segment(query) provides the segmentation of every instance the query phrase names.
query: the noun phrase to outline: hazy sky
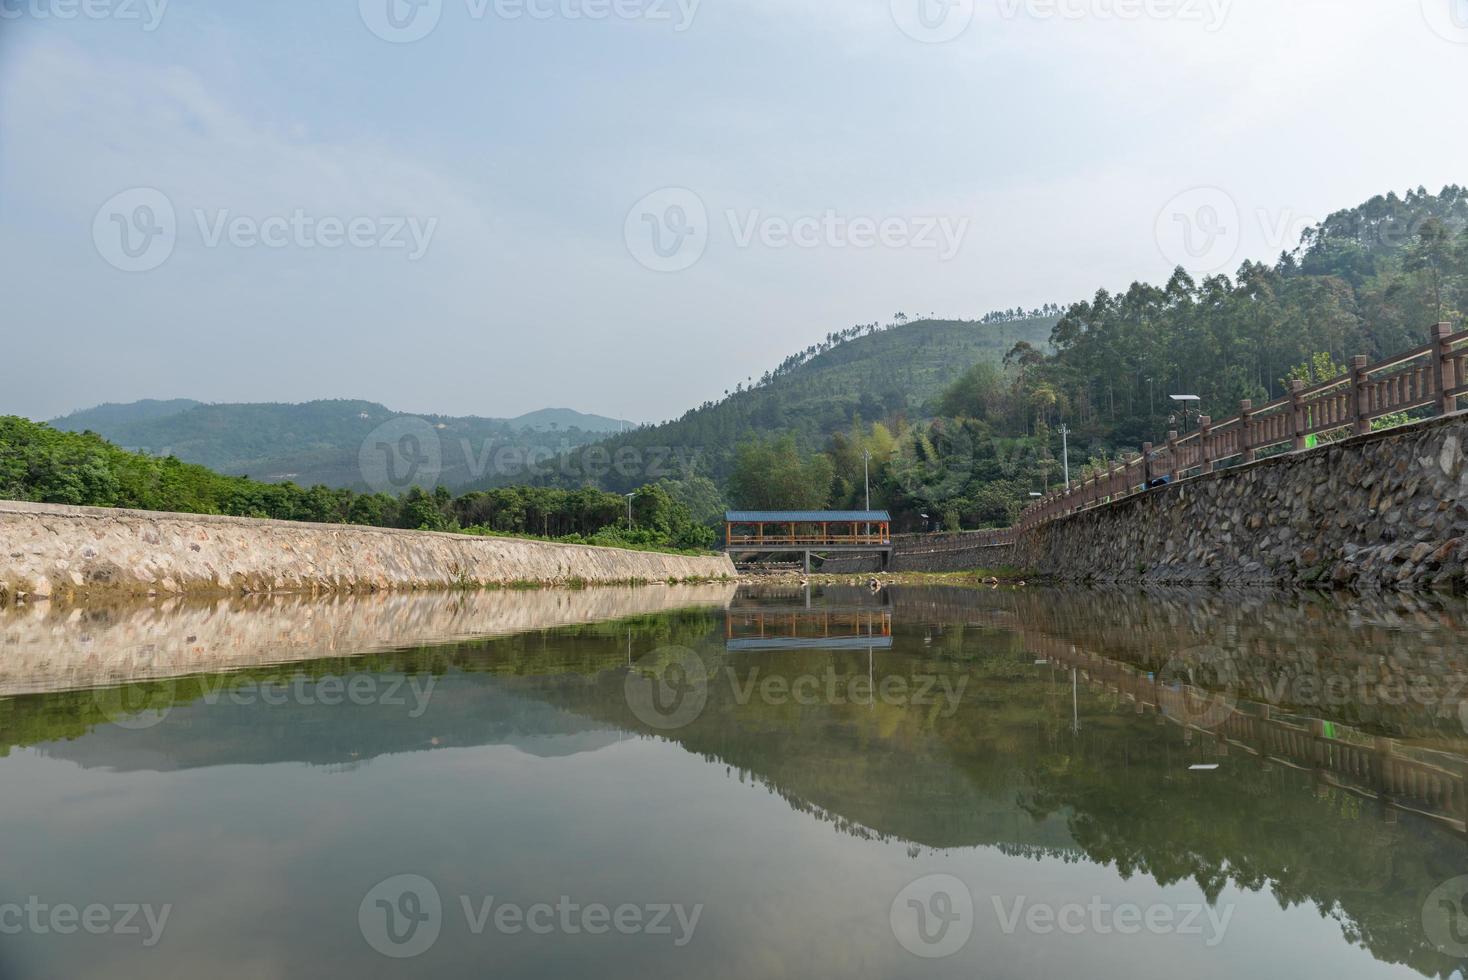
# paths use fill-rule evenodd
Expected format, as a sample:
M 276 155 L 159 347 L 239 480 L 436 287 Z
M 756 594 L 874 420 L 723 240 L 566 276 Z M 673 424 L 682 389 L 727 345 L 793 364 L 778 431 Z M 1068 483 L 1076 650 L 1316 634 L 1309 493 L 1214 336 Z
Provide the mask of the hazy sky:
M 1294 246 L 1300 226 L 1384 191 L 1468 181 L 1468 132 L 1457 111 L 1468 70 L 1468 0 L 148 0 L 0 0 L 0 412 L 47 417 L 106 400 L 185 396 L 220 402 L 365 397 L 407 411 L 510 416 L 550 404 L 651 421 L 675 416 L 833 330 L 906 312 L 973 318 L 991 309 L 1089 297 L 1095 288 L 1164 277 L 1177 262 L 1205 272 Z

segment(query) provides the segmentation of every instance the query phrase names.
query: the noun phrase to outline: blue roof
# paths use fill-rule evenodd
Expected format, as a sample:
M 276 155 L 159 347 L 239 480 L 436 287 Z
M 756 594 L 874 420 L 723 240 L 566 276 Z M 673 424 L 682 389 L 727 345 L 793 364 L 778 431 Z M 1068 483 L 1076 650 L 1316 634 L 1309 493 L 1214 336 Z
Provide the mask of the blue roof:
M 787 523 L 856 522 L 888 522 L 892 519 L 887 511 L 868 511 L 732 511 L 726 512 L 725 520 L 734 523 L 757 523 L 764 522 Z

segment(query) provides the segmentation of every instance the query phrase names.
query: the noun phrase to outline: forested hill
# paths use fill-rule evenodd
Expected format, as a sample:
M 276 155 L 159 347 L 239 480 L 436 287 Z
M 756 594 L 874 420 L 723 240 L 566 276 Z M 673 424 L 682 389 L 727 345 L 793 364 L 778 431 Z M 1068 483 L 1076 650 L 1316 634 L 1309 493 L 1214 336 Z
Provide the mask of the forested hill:
M 546 481 L 575 486 L 584 481 L 587 472 L 599 475 L 600 486 L 624 491 L 653 478 L 689 476 L 682 461 L 696 461 L 696 475 L 722 482 L 729 475 L 737 446 L 750 440 L 793 435 L 799 448 L 810 453 L 823 449 L 830 434 L 850 428 L 854 416 L 868 422 L 931 414 L 938 396 L 977 361 L 997 364 L 1019 342 L 1046 349 L 1060 309 L 1048 306 L 1045 310 L 995 312 L 978 321 L 907 320 L 900 315 L 893 324 L 862 324 L 827 336 L 825 341 L 792 355 L 761 378 L 742 381 L 721 400 L 706 402 L 675 420 L 610 437 L 596 447 L 597 458 L 616 458 L 619 451 L 634 449 L 638 463 L 624 472 L 581 458 L 587 450 L 580 450 Z M 645 473 L 667 450 L 670 472 Z
M 442 461 L 436 477 L 445 486 L 455 490 L 479 479 L 490 467 L 486 457 L 503 447 L 521 451 L 544 445 L 574 447 L 594 441 L 632 423 L 563 409 L 545 409 L 514 419 L 438 416 L 408 416 L 371 401 L 326 400 L 295 404 L 268 403 L 206 404 L 187 400 L 149 401 L 121 405 L 109 404 L 82 411 L 51 422 L 53 428 L 72 432 L 91 431 L 124 448 L 154 455 L 169 455 L 231 475 L 248 475 L 261 480 L 356 489 L 365 489 L 359 456 L 368 437 L 392 419 L 423 419 L 439 433 Z

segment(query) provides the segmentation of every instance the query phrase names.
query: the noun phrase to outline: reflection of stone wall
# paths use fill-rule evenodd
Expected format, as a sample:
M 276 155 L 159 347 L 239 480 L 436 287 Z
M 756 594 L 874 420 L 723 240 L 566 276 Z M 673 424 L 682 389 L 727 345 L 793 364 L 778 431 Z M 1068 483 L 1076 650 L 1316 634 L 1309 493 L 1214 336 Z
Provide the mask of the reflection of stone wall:
M 36 597 L 362 591 L 503 585 L 521 582 L 560 584 L 578 580 L 593 584 L 719 578 L 735 574 L 727 556 L 693 557 L 531 541 L 361 527 L 61 506 L 0 501 L 0 602 L 21 594 Z
M 227 597 L 211 601 L 184 599 L 79 607 L 36 604 L 0 610 L 0 696 L 80 688 L 395 649 L 603 621 L 698 606 L 722 608 L 734 597 L 733 583 L 636 588 L 604 587 L 580 590 L 425 592 L 318 597 L 290 596 Z
M 1460 599 L 1424 593 L 1387 592 L 1336 598 L 1327 593 L 1285 593 L 1263 588 L 1213 590 L 1149 588 L 963 590 L 930 586 L 892 585 L 883 590 L 897 621 L 964 621 L 1016 632 L 1033 652 L 1049 654 L 1057 648 L 1173 677 L 1188 670 L 1200 686 L 1211 686 L 1240 698 L 1393 735 L 1449 739 L 1455 745 L 1468 745 L 1468 652 L 1461 640 L 1468 627 L 1468 606 Z
M 1182 583 L 1286 583 L 1369 587 L 1464 588 L 1468 548 L 1468 476 L 1464 456 L 1468 417 L 1459 414 L 1187 480 L 1050 523 L 1021 535 L 1013 563 L 1062 580 L 1151 581 Z

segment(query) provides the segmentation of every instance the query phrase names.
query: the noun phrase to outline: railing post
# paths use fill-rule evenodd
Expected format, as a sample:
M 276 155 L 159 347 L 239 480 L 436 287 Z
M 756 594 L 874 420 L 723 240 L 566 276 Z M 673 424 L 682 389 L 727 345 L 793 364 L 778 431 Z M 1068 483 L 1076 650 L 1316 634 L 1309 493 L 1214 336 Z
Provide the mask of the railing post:
M 1302 393 L 1305 387 L 1305 382 L 1300 379 L 1291 379 L 1289 383 L 1294 437 L 1293 444 L 1293 450 L 1298 451 L 1305 449 L 1308 424 Z
M 1439 415 L 1448 414 L 1456 410 L 1457 397 L 1448 393 L 1457 385 L 1455 362 L 1447 339 L 1452 333 L 1451 323 L 1443 322 L 1435 325 L 1432 329 L 1432 339 L 1436 364 L 1435 379 L 1437 383 L 1437 410 Z
M 1142 445 L 1143 461 L 1143 485 L 1144 489 L 1150 487 L 1152 480 L 1152 461 L 1153 443 L 1147 442 Z
M 1210 475 L 1214 469 L 1211 448 L 1211 417 L 1203 414 L 1199 419 L 1199 441 L 1201 465 L 1201 473 Z
M 1176 482 L 1180 475 L 1178 464 L 1178 454 L 1177 449 L 1178 433 L 1175 429 L 1167 432 L 1168 456 L 1168 470 L 1169 482 Z
M 1351 374 L 1354 394 L 1355 408 L 1354 434 L 1360 435 L 1371 431 L 1371 412 L 1367 366 L 1368 358 L 1364 355 L 1357 355 L 1352 359 Z
M 1256 454 L 1253 444 L 1253 412 L 1251 399 L 1241 399 L 1240 404 L 1240 438 L 1242 461 L 1247 464 L 1256 460 Z

